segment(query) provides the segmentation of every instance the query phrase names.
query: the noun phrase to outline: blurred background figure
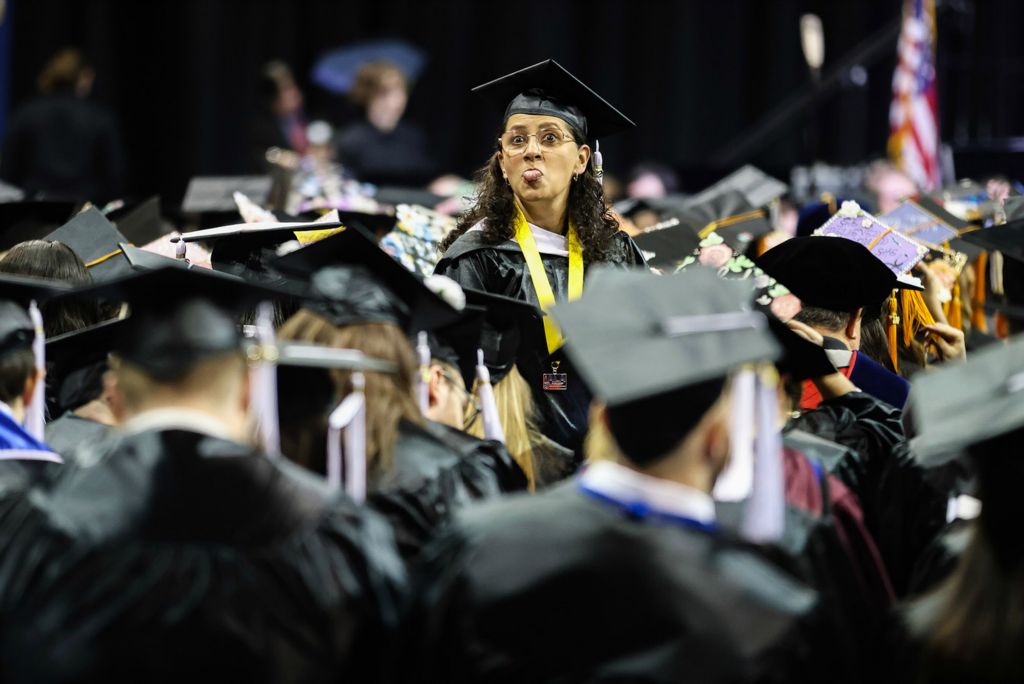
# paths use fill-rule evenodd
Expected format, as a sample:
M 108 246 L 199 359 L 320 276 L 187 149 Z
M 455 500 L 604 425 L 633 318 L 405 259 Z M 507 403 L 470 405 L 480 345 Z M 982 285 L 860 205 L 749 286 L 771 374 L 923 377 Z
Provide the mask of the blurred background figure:
M 362 111 L 363 119 L 345 127 L 339 132 L 336 150 L 338 160 L 346 170 L 360 180 L 381 185 L 421 186 L 430 180 L 435 170 L 427 148 L 426 136 L 418 126 L 402 119 L 408 102 L 408 81 L 400 68 L 389 61 L 370 62 L 359 69 L 350 95 L 351 101 Z
M 259 91 L 262 97 L 262 109 L 250 125 L 250 149 L 251 171 L 260 172 L 267 170 L 267 151 L 273 148 L 293 152 L 300 156 L 306 153 L 308 147 L 307 126 L 303 107 L 304 99 L 289 66 L 278 59 L 266 64 L 261 74 Z
M 870 164 L 865 175 L 864 186 L 874 197 L 877 214 L 886 214 L 895 209 L 905 200 L 914 197 L 919 193 L 919 189 L 910 177 L 890 162 L 885 160 L 880 160 Z
M 46 64 L 37 80 L 38 95 L 14 112 L 0 162 L 0 179 L 24 189 L 27 195 L 39 195 L 55 198 L 104 202 L 119 196 L 124 175 L 123 155 L 115 121 L 110 112 L 89 100 L 96 74 L 92 66 L 78 49 L 66 48 L 56 53 Z
M 679 191 L 679 185 L 677 175 L 668 165 L 656 162 L 649 161 L 637 165 L 631 171 L 627 185 L 627 196 L 631 198 L 661 198 Z

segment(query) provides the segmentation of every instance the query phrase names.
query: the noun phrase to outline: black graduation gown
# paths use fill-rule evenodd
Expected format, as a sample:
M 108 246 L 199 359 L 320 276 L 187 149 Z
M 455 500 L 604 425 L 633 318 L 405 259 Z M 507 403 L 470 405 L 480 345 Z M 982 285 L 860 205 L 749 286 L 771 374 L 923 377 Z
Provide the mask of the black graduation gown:
M 386 523 L 374 514 L 330 493 L 322 480 L 282 460 L 273 460 L 242 445 L 184 430 L 146 431 L 111 442 L 105 451 L 84 455 L 45 491 L 37 491 L 4 509 L 0 522 L 0 603 L 2 622 L 0 677 L 3 681 L 244 681 L 248 682 L 375 681 L 403 602 L 405 577 Z
M 56 452 L 66 459 L 70 457 L 77 449 L 100 442 L 112 436 L 114 432 L 114 428 L 92 420 L 80 417 L 69 411 L 45 425 L 44 441 Z
M 402 419 L 399 425 L 399 435 L 395 443 L 392 469 L 384 476 L 369 481 L 368 503 L 391 522 L 400 551 L 407 560 L 415 557 L 437 528 L 457 510 L 474 501 L 496 497 L 506 493 L 525 491 L 528 486 L 526 476 L 501 443 L 481 439 L 430 420 L 421 427 Z
M 426 551 L 416 613 L 410 623 L 414 651 L 407 679 L 420 682 L 722 682 L 801 678 L 794 664 L 810 654 L 801 627 L 816 609 L 816 595 L 760 559 L 752 551 L 717 534 L 679 524 L 632 517 L 618 507 L 583 494 L 573 480 L 531 497 L 518 496 L 467 509 Z
M 574 451 L 582 461 L 582 441 L 586 431 L 591 394 L 561 348 L 549 356 L 545 347 L 532 354 L 519 356 L 516 362 L 523 376 L 529 384 L 538 410 L 543 420 L 544 435 Z M 450 246 L 435 268 L 435 273 L 447 276 L 464 286 L 529 302 L 539 307 L 539 302 L 522 251 L 513 240 L 495 245 L 488 242 L 482 231 L 467 231 Z M 568 298 L 568 258 L 541 253 L 542 262 L 556 300 L 564 303 Z M 630 237 L 623 232 L 618 232 L 613 239 L 606 264 L 626 267 L 646 265 L 642 254 Z M 547 392 L 542 389 L 541 374 L 551 372 L 551 363 L 560 362 L 558 372 L 568 374 L 568 390 Z
M 796 428 L 850 448 L 845 456 L 829 466 L 830 471 L 855 493 L 862 505 L 865 525 L 876 540 L 897 596 L 905 595 L 917 560 L 944 526 L 948 496 L 933 485 L 913 456 L 904 435 L 900 411 L 872 396 L 862 392 L 853 392 L 842 397 L 823 402 L 817 409 L 803 413 L 789 424 L 789 428 Z

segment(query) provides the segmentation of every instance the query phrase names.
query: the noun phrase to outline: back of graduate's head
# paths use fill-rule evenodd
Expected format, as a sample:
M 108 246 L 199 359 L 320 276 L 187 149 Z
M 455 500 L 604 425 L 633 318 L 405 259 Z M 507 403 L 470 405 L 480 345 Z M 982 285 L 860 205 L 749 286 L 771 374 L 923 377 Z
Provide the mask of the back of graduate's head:
M 604 422 L 618 452 L 619 459 L 640 470 L 685 469 L 698 476 L 696 484 L 710 486 L 726 462 L 728 450 L 728 420 L 726 378 L 715 378 L 679 389 L 603 408 Z
M 395 373 L 364 372 L 366 404 L 366 449 L 368 462 L 371 472 L 384 472 L 390 467 L 399 424 L 402 419 L 419 424 L 423 419 L 415 399 L 414 388 L 418 366 L 413 348 L 402 329 L 394 323 L 386 321 L 352 323 L 345 325 L 336 325 L 319 313 L 304 308 L 300 310 L 285 323 L 277 334 L 280 339 L 308 343 L 342 349 L 356 349 L 370 357 L 392 363 L 396 369 Z M 352 392 L 351 372 L 336 370 L 331 373 L 340 397 Z M 282 434 L 290 428 L 282 423 Z
M 5 353 L 0 351 L 0 401 L 10 407 L 16 418 L 20 418 L 24 409 L 31 401 L 36 382 L 41 380 L 36 368 L 34 356 L 31 349 L 27 347 L 23 347 Z

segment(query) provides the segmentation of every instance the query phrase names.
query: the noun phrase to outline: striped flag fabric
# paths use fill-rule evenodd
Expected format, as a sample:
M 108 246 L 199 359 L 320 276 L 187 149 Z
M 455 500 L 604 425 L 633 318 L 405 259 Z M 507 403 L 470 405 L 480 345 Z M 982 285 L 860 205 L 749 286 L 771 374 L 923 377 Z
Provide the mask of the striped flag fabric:
M 890 110 L 890 133 L 888 148 L 890 159 L 914 180 L 923 191 L 930 191 L 939 187 L 941 182 L 940 163 L 940 145 L 935 60 L 936 30 L 935 0 L 904 0 L 902 29 L 898 42 L 898 59 L 893 81 L 893 98 Z

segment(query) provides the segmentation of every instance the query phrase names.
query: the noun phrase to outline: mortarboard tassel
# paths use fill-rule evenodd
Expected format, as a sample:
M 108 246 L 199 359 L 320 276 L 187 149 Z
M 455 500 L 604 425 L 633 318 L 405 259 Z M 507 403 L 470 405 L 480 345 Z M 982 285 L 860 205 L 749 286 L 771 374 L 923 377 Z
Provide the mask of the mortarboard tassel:
M 982 333 L 988 333 L 988 325 L 985 313 L 985 306 L 986 294 L 985 277 L 988 257 L 988 253 L 983 251 L 979 254 L 974 266 L 975 270 L 975 284 L 972 299 L 971 325 L 975 329 Z
M 250 371 L 250 405 L 257 437 L 266 454 L 276 456 L 280 454 L 280 445 L 278 408 L 275 334 L 273 324 L 273 305 L 269 302 L 261 302 L 257 309 L 255 321 L 255 338 L 260 352 L 255 364 Z
M 924 327 L 935 323 L 933 316 L 924 301 L 920 291 L 912 290 L 901 290 L 901 307 L 902 337 L 904 346 L 909 347 L 916 334 Z
M 724 470 L 717 479 L 713 491 L 714 498 L 721 501 L 740 501 L 746 499 L 751 492 L 753 476 L 753 452 L 756 376 L 755 371 L 749 367 L 744 367 L 735 374 L 730 384 L 730 423 L 729 427 L 730 449 L 730 459 Z
M 900 320 L 895 290 L 888 299 L 888 315 L 889 321 L 886 327 L 890 358 L 893 366 L 893 372 L 899 373 L 898 352 L 898 328 Z
M 175 258 L 184 261 L 188 262 L 187 255 L 187 243 L 179 238 L 175 238 L 176 243 L 175 246 Z
M 39 441 L 43 441 L 44 437 L 45 415 L 45 383 L 41 374 L 39 381 L 36 384 L 31 402 L 26 409 L 25 429 Z M 45 373 L 45 335 L 42 315 L 34 299 L 30 304 L 28 312 L 34 328 L 33 353 L 36 370 L 41 373 Z
M 767 543 L 779 540 L 782 536 L 785 528 L 785 486 L 782 455 L 782 443 L 778 425 L 777 373 L 774 367 L 764 364 L 758 373 L 755 392 L 756 414 L 756 426 L 755 453 L 753 463 L 753 482 L 750 497 L 744 510 L 741 533 L 745 539 L 757 543 Z
M 952 296 L 946 312 L 947 322 L 952 326 L 963 331 L 963 317 L 960 282 L 958 277 L 954 282 L 952 292 Z
M 340 490 L 342 482 L 342 453 L 341 434 L 344 429 L 345 490 L 358 503 L 364 502 L 366 494 L 365 412 L 365 377 L 360 373 L 355 371 L 352 375 L 353 390 L 328 417 L 327 446 L 327 481 L 329 486 Z
M 505 437 L 503 427 L 501 423 L 491 382 L 489 372 L 484 362 L 484 350 L 478 349 L 477 353 L 478 363 L 476 367 L 477 389 L 484 435 L 485 439 L 498 441 L 505 444 Z
M 429 392 L 430 372 L 431 352 L 427 333 L 421 330 L 418 334 L 416 349 L 420 366 L 419 371 L 419 379 L 417 385 L 417 397 L 420 410 L 423 415 L 426 416 L 429 408 Z
M 600 151 L 599 141 L 595 140 L 595 149 L 593 157 L 593 165 L 596 178 L 599 184 L 603 185 L 604 172 L 603 171 L 603 157 Z

